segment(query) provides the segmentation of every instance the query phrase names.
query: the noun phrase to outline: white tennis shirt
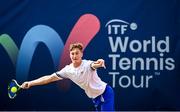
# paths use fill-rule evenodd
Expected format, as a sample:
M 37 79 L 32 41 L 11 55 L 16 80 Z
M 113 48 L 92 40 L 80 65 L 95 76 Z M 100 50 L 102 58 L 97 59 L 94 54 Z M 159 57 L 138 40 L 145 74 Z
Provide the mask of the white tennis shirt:
M 57 76 L 64 78 L 67 78 L 71 80 L 82 88 L 85 92 L 89 98 L 95 98 L 100 95 L 104 92 L 107 84 L 100 79 L 98 75 L 96 70 L 92 70 L 90 66 L 93 61 L 87 60 L 82 60 L 82 62 L 80 66 L 76 68 L 71 64 L 70 65 L 66 65 L 63 69 L 57 72 L 56 71 Z

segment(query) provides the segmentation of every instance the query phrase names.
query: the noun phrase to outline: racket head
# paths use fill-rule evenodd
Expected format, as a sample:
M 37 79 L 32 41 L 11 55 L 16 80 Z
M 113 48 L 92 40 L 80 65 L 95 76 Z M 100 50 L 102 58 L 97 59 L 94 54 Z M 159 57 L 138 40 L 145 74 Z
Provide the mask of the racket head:
M 12 79 L 8 86 L 8 95 L 10 99 L 14 99 L 17 95 L 17 94 L 21 88 L 20 87 L 20 86 L 15 79 Z M 13 90 L 14 88 L 14 92 Z M 12 90 L 12 88 L 13 88 L 13 89 Z

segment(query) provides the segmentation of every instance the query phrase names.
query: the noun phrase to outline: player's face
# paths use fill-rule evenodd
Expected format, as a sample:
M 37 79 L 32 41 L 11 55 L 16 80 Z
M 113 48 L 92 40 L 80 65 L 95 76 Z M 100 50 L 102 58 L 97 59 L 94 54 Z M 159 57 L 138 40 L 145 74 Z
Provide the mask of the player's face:
M 75 48 L 71 51 L 70 52 L 70 57 L 73 64 L 80 64 L 82 60 L 83 53 L 77 48 Z

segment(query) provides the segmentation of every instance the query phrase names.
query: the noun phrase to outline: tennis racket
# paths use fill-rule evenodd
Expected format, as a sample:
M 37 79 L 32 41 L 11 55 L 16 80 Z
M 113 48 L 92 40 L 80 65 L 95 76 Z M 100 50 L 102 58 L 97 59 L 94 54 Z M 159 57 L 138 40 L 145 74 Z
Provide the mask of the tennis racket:
M 8 95 L 10 99 L 14 99 L 17 95 L 17 94 L 21 89 L 20 85 L 19 85 L 15 79 L 12 79 L 8 86 Z

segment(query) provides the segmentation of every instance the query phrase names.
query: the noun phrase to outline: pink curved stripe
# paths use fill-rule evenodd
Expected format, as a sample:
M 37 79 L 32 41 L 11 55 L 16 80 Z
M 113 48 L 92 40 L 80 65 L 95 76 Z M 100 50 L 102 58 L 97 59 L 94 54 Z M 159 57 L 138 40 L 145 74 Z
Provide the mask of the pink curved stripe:
M 86 48 L 89 43 L 95 36 L 99 30 L 100 28 L 100 24 L 99 19 L 95 16 L 91 14 L 84 14 L 84 15 L 80 17 L 80 18 L 75 25 L 72 30 L 65 44 L 63 53 L 62 54 L 60 62 L 60 66 L 59 67 L 60 69 L 71 62 L 69 55 L 69 45 L 72 43 L 76 42 L 80 42 L 84 45 L 84 49 Z

